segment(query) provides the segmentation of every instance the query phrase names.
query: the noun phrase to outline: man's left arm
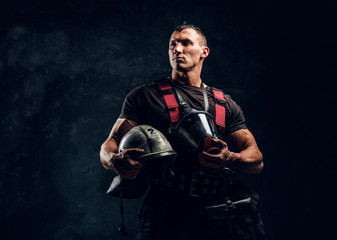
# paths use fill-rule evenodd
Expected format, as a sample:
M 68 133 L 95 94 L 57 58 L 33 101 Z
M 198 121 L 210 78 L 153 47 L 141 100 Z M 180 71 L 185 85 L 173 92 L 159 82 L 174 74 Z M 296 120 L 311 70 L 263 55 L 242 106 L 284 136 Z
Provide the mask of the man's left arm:
M 212 139 L 212 145 L 219 147 L 219 152 L 215 154 L 211 154 L 203 151 L 199 160 L 201 164 L 207 167 L 214 168 L 228 167 L 238 171 L 244 174 L 256 174 L 261 172 L 264 165 L 262 161 L 263 157 L 258 147 L 254 137 L 251 132 L 247 129 L 239 129 L 228 135 L 230 144 L 234 147 L 234 152 L 230 151 L 227 144 L 223 140 L 219 139 Z
M 242 129 L 235 131 L 229 135 L 229 140 L 231 144 L 236 152 L 230 152 L 230 153 L 227 159 L 225 159 L 226 165 L 242 173 L 249 174 L 256 174 L 261 172 L 264 166 L 263 161 L 263 156 L 259 149 L 255 139 L 252 133 L 247 129 Z

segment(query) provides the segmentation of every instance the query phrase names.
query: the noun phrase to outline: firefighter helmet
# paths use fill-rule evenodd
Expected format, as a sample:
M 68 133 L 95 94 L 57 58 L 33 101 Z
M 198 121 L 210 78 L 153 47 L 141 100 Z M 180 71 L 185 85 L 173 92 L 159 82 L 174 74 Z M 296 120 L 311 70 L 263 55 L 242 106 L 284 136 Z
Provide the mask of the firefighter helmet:
M 119 152 L 123 152 L 121 151 L 132 148 L 139 148 L 144 149 L 144 153 L 138 154 L 134 160 L 139 161 L 143 161 L 165 157 L 168 158 L 172 157 L 172 160 L 176 156 L 176 152 L 172 148 L 170 143 L 162 133 L 156 129 L 148 125 L 137 125 L 130 130 L 122 139 L 119 145 Z

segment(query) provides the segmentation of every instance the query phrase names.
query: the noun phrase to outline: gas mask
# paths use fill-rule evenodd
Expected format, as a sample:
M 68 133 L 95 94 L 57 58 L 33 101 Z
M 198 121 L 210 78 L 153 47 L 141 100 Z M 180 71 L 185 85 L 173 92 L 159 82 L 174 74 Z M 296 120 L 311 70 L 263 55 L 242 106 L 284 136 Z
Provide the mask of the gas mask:
M 205 149 L 209 139 L 216 139 L 217 135 L 212 116 L 208 112 L 202 111 L 197 111 L 193 109 L 192 112 L 182 117 L 182 118 L 178 123 L 175 129 L 175 133 L 178 141 L 186 150 L 190 152 L 195 153 L 199 152 Z
M 204 150 L 209 151 L 207 150 L 217 151 L 211 145 L 211 139 L 217 139 L 218 137 L 216 129 L 212 115 L 208 112 L 209 108 L 208 97 L 205 89 L 202 82 L 201 86 L 204 98 L 205 106 L 205 110 L 203 111 L 197 110 L 192 108 L 184 101 L 179 92 L 176 88 L 174 83 L 171 78 L 172 85 L 178 99 L 179 100 L 180 110 L 182 116 L 181 118 L 175 127 L 174 130 L 177 140 L 182 147 L 188 152 L 192 153 L 196 153 L 200 152 Z

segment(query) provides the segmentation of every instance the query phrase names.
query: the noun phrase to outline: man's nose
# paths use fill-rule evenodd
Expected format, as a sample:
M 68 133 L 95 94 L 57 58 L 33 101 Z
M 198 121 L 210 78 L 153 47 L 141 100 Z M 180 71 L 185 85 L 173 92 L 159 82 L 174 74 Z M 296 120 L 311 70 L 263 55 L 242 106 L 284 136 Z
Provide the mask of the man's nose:
M 174 48 L 174 53 L 181 53 L 182 51 L 182 44 L 179 43 L 178 42 Z

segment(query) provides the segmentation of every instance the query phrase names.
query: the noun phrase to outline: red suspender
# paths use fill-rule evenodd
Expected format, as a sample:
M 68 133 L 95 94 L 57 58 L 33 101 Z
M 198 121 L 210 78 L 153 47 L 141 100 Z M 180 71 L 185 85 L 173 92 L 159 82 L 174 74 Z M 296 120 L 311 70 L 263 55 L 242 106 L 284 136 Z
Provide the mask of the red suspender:
M 179 121 L 180 117 L 179 105 L 178 104 L 175 95 L 173 94 L 172 87 L 169 83 L 167 79 L 162 79 L 164 80 L 156 81 L 156 84 L 162 92 L 165 102 L 169 111 L 169 112 L 171 123 L 176 123 Z M 213 88 L 212 90 L 215 97 L 217 101 L 215 103 L 215 121 L 217 126 L 221 129 L 221 128 L 225 127 L 225 115 L 226 111 L 225 110 L 224 103 L 226 100 L 223 95 L 223 93 L 221 90 L 217 90 Z
M 221 90 L 217 90 L 213 88 L 213 93 L 217 101 L 216 100 L 215 107 L 215 119 L 216 125 L 217 125 L 221 128 L 225 127 L 225 117 L 226 111 L 223 103 L 227 100 L 225 99 L 222 91 Z M 222 105 L 218 104 L 221 103 L 222 103 Z
M 179 121 L 180 117 L 179 105 L 178 104 L 174 94 L 173 95 L 172 87 L 165 78 L 164 80 L 158 81 L 157 80 L 156 84 L 159 88 L 162 91 L 165 102 L 169 111 L 169 112 L 171 123 L 175 123 Z

